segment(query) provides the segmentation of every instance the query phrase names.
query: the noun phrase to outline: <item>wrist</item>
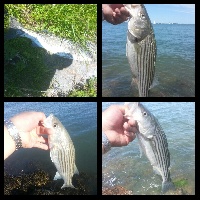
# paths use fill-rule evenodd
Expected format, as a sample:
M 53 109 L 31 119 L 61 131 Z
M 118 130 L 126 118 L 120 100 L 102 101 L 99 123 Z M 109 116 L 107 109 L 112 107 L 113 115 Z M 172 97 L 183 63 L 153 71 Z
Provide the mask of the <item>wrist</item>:
M 4 126 L 6 127 L 8 134 L 11 137 L 15 144 L 15 150 L 17 150 L 21 148 L 22 148 L 22 143 L 21 138 L 19 134 L 19 132 L 17 128 L 13 123 L 11 120 L 4 120 Z
M 107 153 L 111 148 L 111 144 L 107 136 L 103 131 L 102 134 L 102 153 Z

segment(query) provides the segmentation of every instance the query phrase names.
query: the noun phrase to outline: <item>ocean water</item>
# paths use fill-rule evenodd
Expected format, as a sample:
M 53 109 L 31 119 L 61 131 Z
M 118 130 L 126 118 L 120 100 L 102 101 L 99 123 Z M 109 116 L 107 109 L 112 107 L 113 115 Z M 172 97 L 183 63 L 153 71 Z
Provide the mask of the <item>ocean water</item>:
M 168 142 L 168 146 L 170 153 L 170 167 L 171 177 L 173 182 L 176 183 L 182 180 L 186 180 L 186 185 L 181 188 L 188 194 L 195 194 L 195 102 L 142 102 L 157 118 L 162 127 L 165 132 Z M 127 146 L 113 148 L 107 153 L 102 156 L 102 183 L 103 187 L 121 186 L 128 190 L 131 190 L 135 194 L 161 194 L 161 190 L 162 180 L 161 176 L 155 174 L 149 161 L 144 154 L 140 157 L 140 152 L 137 138 Z M 125 102 L 103 102 L 102 107 L 102 112 L 111 105 L 116 104 L 122 105 Z
M 156 24 L 153 25 L 157 46 L 156 76 L 155 86 L 150 91 L 150 96 L 155 97 L 195 97 L 195 25 L 189 24 Z M 132 77 L 130 67 L 126 55 L 126 36 L 128 23 L 126 22 L 119 25 L 115 26 L 106 22 L 102 22 L 102 95 L 105 97 L 131 97 L 138 96 L 137 86 L 131 86 Z
M 75 147 L 76 153 L 76 165 L 79 171 L 85 173 L 91 177 L 96 180 L 97 172 L 97 107 L 96 103 L 92 102 L 27 102 L 5 102 L 4 105 L 4 119 L 8 119 L 13 116 L 21 112 L 28 111 L 37 111 L 44 112 L 46 116 L 52 113 L 59 119 L 66 128 L 71 137 Z M 15 152 L 9 157 L 4 161 L 4 168 L 11 174 L 18 175 L 22 170 L 26 171 L 29 163 L 34 163 L 47 172 L 51 175 L 53 179 L 57 170 L 56 169 L 50 158 L 50 152 L 37 148 L 33 148 L 29 149 L 21 149 Z M 97 184 L 96 182 L 93 182 L 93 192 L 96 190 Z

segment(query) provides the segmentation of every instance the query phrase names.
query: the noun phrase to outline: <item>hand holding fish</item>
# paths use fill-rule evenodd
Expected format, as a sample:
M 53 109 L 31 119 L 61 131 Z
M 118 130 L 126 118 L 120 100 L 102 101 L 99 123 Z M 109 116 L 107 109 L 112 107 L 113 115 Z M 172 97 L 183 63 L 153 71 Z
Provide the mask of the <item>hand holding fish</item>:
M 102 7 L 104 18 L 106 21 L 114 25 L 119 24 L 127 20 L 129 16 L 129 12 L 125 9 L 123 4 L 102 4 Z
M 46 128 L 42 126 L 41 122 L 45 120 L 46 118 L 44 113 L 40 112 L 23 112 L 11 118 L 10 121 L 12 125 L 8 126 L 4 126 L 4 159 L 8 157 L 10 155 L 16 150 L 14 149 L 18 150 L 17 145 L 20 145 L 20 147 L 27 148 L 37 147 L 46 150 L 50 149 L 49 148 L 47 143 L 47 139 L 43 138 L 40 134 L 52 134 L 52 129 Z M 13 130 L 17 132 L 15 135 L 11 135 Z M 8 128 L 11 127 L 10 129 Z
M 106 135 L 112 147 L 126 146 L 127 145 L 132 141 L 135 139 L 135 132 L 137 132 L 136 123 L 136 122 L 133 118 L 129 120 L 125 119 L 124 117 L 126 106 L 116 105 L 112 105 L 106 110 L 102 113 L 102 130 Z

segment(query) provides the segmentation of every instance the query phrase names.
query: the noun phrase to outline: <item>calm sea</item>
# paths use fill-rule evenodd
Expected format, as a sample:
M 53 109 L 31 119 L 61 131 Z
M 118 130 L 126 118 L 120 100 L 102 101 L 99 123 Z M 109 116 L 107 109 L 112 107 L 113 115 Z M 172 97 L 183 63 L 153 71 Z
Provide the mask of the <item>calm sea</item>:
M 153 24 L 157 45 L 156 77 L 156 84 L 150 91 L 150 96 L 155 97 L 195 97 L 195 25 L 163 24 Z M 102 95 L 105 97 L 131 97 L 138 96 L 137 87 L 131 85 L 132 78 L 129 64 L 126 57 L 126 35 L 128 22 L 125 22 L 116 26 L 110 24 L 106 22 L 102 22 Z
M 181 181 L 186 180 L 186 185 L 182 188 L 189 194 L 195 194 L 195 102 L 144 102 L 143 104 L 156 116 L 165 132 L 168 142 L 171 160 L 171 175 L 172 181 L 176 183 Z M 162 181 L 161 177 L 155 174 L 149 161 L 144 154 L 140 159 L 140 152 L 137 139 L 136 139 L 126 147 L 113 147 L 107 154 L 103 155 L 103 163 L 102 167 L 103 175 L 103 187 L 121 186 L 129 190 L 133 191 L 133 194 L 161 194 L 161 189 Z M 104 110 L 113 104 L 124 104 L 117 102 L 106 102 L 102 104 L 102 110 Z
M 7 119 L 21 112 L 28 111 L 37 111 L 44 112 L 47 117 L 51 112 L 59 119 L 66 128 L 70 135 L 75 147 L 76 153 L 76 165 L 79 171 L 79 172 L 83 172 L 96 179 L 97 173 L 97 107 L 96 103 L 90 102 L 48 102 L 50 103 L 42 102 L 27 102 L 29 103 L 21 102 L 5 102 L 4 105 L 4 118 Z M 52 180 L 55 175 L 56 169 L 52 162 L 50 158 L 50 153 L 51 152 L 36 148 L 29 149 L 21 149 L 13 153 L 10 157 L 5 160 L 4 165 L 7 169 L 5 170 L 14 169 L 9 171 L 9 173 L 14 174 L 18 174 L 27 167 L 28 163 L 33 163 L 39 164 L 40 168 L 48 172 L 52 176 Z M 96 182 L 93 182 L 93 185 L 96 189 Z

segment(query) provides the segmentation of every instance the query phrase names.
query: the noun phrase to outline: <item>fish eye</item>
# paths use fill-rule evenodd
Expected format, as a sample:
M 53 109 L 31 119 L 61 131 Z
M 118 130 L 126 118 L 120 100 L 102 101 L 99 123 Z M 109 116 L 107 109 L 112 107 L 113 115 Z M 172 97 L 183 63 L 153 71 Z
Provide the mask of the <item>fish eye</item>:
M 57 123 L 55 123 L 54 122 L 53 127 L 57 127 Z
M 144 19 L 145 19 L 145 15 L 142 13 L 140 13 L 141 18 Z
M 142 113 L 144 114 L 142 115 L 147 116 L 147 113 L 145 112 Z

